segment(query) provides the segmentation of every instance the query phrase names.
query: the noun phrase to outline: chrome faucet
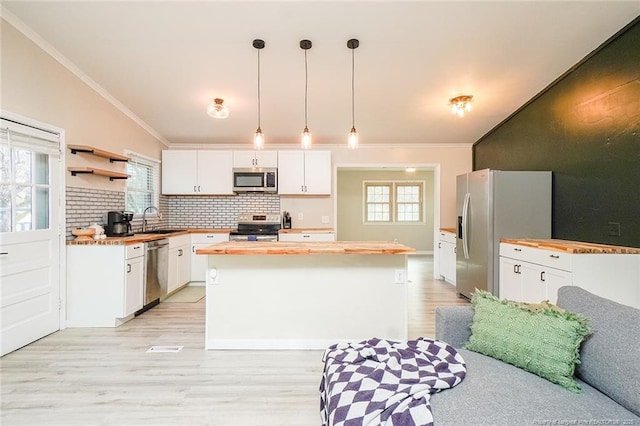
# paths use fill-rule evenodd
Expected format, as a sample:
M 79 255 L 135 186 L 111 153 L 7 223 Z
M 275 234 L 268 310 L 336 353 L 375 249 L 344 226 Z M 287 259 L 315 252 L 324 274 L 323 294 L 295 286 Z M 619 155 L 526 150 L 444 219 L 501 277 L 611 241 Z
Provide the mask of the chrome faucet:
M 147 230 L 147 224 L 146 215 L 149 210 L 154 209 L 158 214 L 160 213 L 158 208 L 154 206 L 150 206 L 146 208 L 145 208 L 143 212 L 143 216 L 142 233 L 146 232 Z

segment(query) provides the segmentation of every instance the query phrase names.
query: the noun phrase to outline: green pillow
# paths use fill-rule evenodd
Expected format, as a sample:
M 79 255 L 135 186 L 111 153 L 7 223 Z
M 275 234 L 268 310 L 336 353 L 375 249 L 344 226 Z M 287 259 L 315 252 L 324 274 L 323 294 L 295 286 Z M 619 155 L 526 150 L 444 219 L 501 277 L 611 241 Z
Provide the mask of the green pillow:
M 475 311 L 471 328 L 472 334 L 465 347 L 470 350 L 484 354 L 524 369 L 575 392 L 582 391 L 579 385 L 573 378 L 575 366 L 579 363 L 579 345 L 590 332 L 586 318 L 581 315 L 567 312 L 549 303 L 531 305 L 504 300 L 500 300 L 486 291 L 476 290 L 471 300 Z

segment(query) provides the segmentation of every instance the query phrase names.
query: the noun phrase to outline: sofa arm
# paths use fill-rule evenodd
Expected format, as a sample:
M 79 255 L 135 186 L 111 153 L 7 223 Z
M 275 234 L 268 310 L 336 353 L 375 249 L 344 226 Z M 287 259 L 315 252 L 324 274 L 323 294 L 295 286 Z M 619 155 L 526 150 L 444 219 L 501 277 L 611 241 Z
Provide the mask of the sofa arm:
M 436 316 L 435 320 L 436 332 L 436 339 L 445 342 L 454 347 L 461 348 L 466 344 L 471 335 L 471 331 L 470 327 L 472 323 L 474 312 L 472 306 L 453 306 L 449 307 L 436 307 Z

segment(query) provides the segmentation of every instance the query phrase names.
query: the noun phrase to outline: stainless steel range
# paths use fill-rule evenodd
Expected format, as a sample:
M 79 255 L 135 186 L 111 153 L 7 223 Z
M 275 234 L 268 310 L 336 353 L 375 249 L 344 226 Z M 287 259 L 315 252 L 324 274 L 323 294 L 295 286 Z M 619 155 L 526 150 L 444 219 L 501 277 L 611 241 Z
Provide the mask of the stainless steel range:
M 249 214 L 242 214 L 238 216 L 238 227 L 236 231 L 231 231 L 229 239 L 231 241 L 278 241 L 278 232 L 281 227 L 281 219 L 280 214 L 251 213 Z

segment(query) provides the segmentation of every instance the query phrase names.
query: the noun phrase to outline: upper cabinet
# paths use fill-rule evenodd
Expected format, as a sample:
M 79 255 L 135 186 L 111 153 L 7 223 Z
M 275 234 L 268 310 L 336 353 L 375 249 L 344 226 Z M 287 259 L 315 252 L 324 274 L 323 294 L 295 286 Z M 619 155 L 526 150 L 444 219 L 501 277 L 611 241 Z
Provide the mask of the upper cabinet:
M 232 151 L 225 151 L 209 150 L 205 151 L 183 150 L 162 150 L 162 194 L 169 195 L 233 195 L 233 180 L 232 176 L 233 158 Z
M 312 151 L 292 150 L 290 151 L 278 151 L 278 193 L 282 195 L 331 195 L 331 151 Z
M 233 151 L 233 168 L 253 168 L 257 167 L 264 168 L 274 168 L 278 167 L 278 151 Z

